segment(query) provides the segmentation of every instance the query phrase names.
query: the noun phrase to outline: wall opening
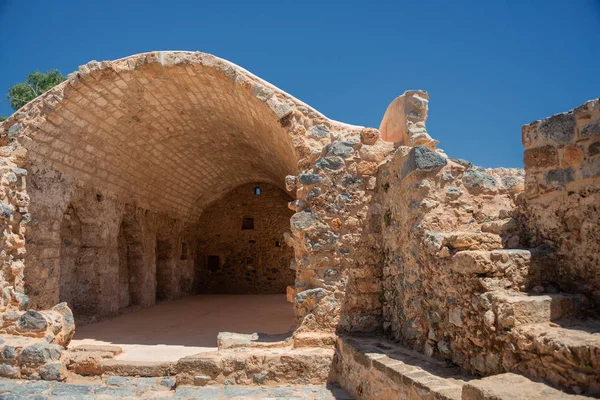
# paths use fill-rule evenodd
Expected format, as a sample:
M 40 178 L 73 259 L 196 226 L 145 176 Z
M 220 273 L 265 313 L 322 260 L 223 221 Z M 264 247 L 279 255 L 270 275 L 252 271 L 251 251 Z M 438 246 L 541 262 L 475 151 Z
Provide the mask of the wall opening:
M 59 295 L 61 301 L 67 302 L 78 320 L 85 320 L 93 318 L 98 312 L 98 278 L 95 269 L 96 249 L 85 242 L 85 236 L 89 237 L 90 227 L 83 224 L 73 205 L 69 205 L 63 216 L 60 231 L 61 242 L 60 255 Z
M 170 257 L 172 249 L 172 245 L 167 241 L 161 240 L 157 240 L 156 245 L 156 302 L 168 299 L 169 291 L 170 271 L 171 273 L 170 262 Z
M 131 306 L 143 304 L 143 292 L 145 289 L 141 283 L 141 277 L 144 272 L 145 267 L 144 262 L 144 252 L 142 240 L 141 230 L 138 223 L 125 220 L 121 223 L 117 241 L 118 243 L 119 267 L 118 279 L 119 285 L 119 310 Z
M 208 255 L 206 258 L 206 266 L 209 272 L 217 272 L 220 268 L 220 257 L 218 256 L 212 255 Z
M 197 293 L 274 294 L 285 294 L 287 286 L 294 285 L 295 272 L 289 268 L 294 252 L 283 240 L 283 233 L 289 230 L 290 218 L 293 213 L 287 205 L 291 199 L 289 195 L 278 187 L 265 183 L 260 183 L 261 195 L 257 196 L 254 190 L 258 184 L 245 184 L 231 191 L 205 209 L 198 222 L 198 249 L 203 259 L 196 269 L 195 286 Z
M 254 219 L 252 218 L 243 218 L 242 221 L 242 230 L 254 230 Z

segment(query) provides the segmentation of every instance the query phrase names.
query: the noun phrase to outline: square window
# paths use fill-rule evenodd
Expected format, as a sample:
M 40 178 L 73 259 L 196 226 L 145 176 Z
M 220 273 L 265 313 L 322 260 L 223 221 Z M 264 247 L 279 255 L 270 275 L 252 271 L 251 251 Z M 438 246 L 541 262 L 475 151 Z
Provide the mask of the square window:
M 254 219 L 252 218 L 243 218 L 242 225 L 242 230 L 254 230 Z

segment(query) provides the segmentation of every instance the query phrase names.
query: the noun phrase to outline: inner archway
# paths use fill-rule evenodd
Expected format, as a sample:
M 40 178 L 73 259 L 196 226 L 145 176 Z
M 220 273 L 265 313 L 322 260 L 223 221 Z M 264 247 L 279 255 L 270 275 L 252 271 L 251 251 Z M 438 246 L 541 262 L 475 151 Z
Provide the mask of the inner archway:
M 286 204 L 293 200 L 287 193 L 274 185 L 263 183 L 250 183 L 234 189 L 208 207 L 201 216 L 198 222 L 198 263 L 195 275 L 195 287 L 197 293 L 221 294 L 285 294 L 287 286 L 294 286 L 295 272 L 289 267 L 294 255 L 292 249 L 284 243 L 283 234 L 289 230 L 289 221 L 293 213 Z
M 125 218 L 121 224 L 119 231 L 118 242 L 119 268 L 118 278 L 119 286 L 119 311 L 129 307 L 140 306 L 144 304 L 144 289 L 140 284 L 142 276 L 144 272 L 144 249 L 142 239 L 142 232 L 138 221 L 131 219 Z

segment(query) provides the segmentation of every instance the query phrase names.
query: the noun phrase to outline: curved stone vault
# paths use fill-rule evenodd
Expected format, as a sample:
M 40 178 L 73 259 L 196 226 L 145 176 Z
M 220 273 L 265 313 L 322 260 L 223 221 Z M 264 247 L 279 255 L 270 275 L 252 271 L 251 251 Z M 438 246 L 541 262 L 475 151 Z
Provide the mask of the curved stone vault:
M 272 184 L 297 195 L 289 207 L 297 213 L 285 242 L 294 248 L 296 283 L 291 290 L 295 301 L 300 325 L 308 321 L 311 330 L 335 329 L 344 301 L 347 276 L 340 272 L 357 261 L 346 247 L 362 241 L 360 227 L 368 213 L 363 210 L 365 190 L 373 191 L 377 165 L 393 147 L 382 142 L 377 131 L 332 121 L 305 104 L 230 62 L 199 52 L 151 52 L 114 61 L 90 62 L 68 77 L 66 81 L 29 103 L 0 125 L 7 167 L 17 174 L 14 181 L 5 180 L 7 217 L 5 241 L 7 249 L 4 298 L 4 308 L 48 308 L 62 300 L 89 297 L 91 304 L 79 308 L 94 314 L 109 316 L 119 311 L 109 298 L 135 299 L 135 305 L 153 305 L 155 295 L 119 294 L 107 277 L 117 274 L 126 282 L 128 273 L 118 270 L 120 252 L 131 250 L 153 269 L 144 275 L 137 264 L 130 278 L 135 284 L 158 289 L 165 300 L 189 293 L 192 284 L 195 246 L 198 218 L 207 207 L 237 187 L 254 183 Z M 308 317 L 325 296 L 320 321 Z M 340 271 L 336 277 L 324 276 L 324 269 Z M 69 289 L 70 281 L 81 281 L 81 287 Z M 340 223 L 346 216 L 351 218 L 348 227 Z

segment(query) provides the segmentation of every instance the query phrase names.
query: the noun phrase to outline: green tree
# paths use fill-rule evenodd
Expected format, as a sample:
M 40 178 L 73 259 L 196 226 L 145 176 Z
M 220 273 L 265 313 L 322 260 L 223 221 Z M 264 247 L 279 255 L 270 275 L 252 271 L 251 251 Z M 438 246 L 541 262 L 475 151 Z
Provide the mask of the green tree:
M 42 73 L 38 71 L 29 74 L 25 82 L 19 83 L 9 88 L 7 98 L 11 106 L 15 110 L 17 110 L 27 103 L 53 87 L 65 80 L 65 76 L 63 76 L 59 70 L 51 70 L 46 73 Z
M 0 122 L 1 122 L 7 119 L 7 117 L 0 115 Z

